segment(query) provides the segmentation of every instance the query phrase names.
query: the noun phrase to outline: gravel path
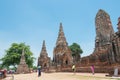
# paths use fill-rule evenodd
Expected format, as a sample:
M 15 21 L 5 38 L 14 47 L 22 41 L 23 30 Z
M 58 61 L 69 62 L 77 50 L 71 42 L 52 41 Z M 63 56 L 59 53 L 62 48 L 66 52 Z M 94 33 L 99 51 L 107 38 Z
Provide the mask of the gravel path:
M 76 73 L 76 74 L 64 72 L 60 72 L 56 73 L 41 73 L 43 74 L 39 77 L 38 78 L 37 73 L 23 74 L 15 74 L 14 76 L 14 80 L 117 80 L 119 79 L 114 79 L 106 77 L 104 76 L 107 74 L 103 74 L 97 73 L 94 75 L 93 75 L 90 73 Z M 3 80 L 13 80 L 12 77 L 12 75 L 7 75 L 10 76 Z

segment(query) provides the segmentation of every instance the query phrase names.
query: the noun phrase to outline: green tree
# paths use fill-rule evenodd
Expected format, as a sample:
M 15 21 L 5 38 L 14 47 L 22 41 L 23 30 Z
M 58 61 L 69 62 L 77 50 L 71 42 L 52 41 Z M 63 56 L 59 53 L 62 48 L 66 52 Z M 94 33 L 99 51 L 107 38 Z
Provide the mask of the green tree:
M 37 66 L 33 66 L 33 70 L 37 70 Z
M 2 65 L 0 63 L 0 69 L 2 69 Z
M 26 45 L 24 44 L 26 43 L 19 43 L 21 44 L 16 43 L 12 43 L 11 47 L 7 50 L 4 52 L 6 52 L 5 56 L 1 59 L 2 61 L 2 67 L 10 68 L 8 67 L 10 66 L 14 66 L 16 69 L 16 67 L 20 62 L 20 60 L 23 48 L 24 48 L 25 54 L 26 63 L 27 63 L 29 68 L 33 67 L 33 63 L 35 58 L 34 59 L 33 54 L 30 50 L 30 46 Z
M 73 61 L 74 63 L 80 61 L 80 56 L 83 52 L 79 44 L 75 43 L 74 43 L 68 47 L 71 49 L 72 53 Z

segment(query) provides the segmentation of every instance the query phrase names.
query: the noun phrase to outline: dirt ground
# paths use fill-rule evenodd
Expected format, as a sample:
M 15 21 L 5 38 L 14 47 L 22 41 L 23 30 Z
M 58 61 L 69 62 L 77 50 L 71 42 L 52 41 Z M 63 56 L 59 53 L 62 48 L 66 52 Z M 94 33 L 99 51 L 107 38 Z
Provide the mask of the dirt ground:
M 23 74 L 17 74 L 11 75 L 7 75 L 8 77 L 2 80 L 120 80 L 120 79 L 115 79 L 111 77 L 106 77 L 105 75 L 107 74 L 97 73 L 94 75 L 93 75 L 90 73 L 77 73 L 73 74 L 75 73 L 61 72 L 57 72 L 59 73 L 41 73 L 43 74 L 39 77 L 38 78 L 37 73 Z

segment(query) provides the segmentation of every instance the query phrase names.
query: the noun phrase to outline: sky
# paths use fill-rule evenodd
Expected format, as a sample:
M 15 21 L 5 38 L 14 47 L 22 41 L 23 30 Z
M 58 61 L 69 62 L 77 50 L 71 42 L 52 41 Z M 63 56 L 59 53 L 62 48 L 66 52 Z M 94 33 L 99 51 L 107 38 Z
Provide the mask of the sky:
M 30 49 L 33 53 L 34 58 L 38 58 L 40 54 L 42 46 L 43 40 L 45 40 L 46 44 L 46 49 L 48 54 L 51 58 L 52 60 L 53 54 L 53 50 L 55 46 L 58 35 L 60 23 L 62 23 L 65 36 L 68 43 L 68 45 L 72 45 L 73 42 L 78 43 L 83 51 L 82 55 L 80 56 L 87 56 L 91 54 L 94 50 L 96 32 L 95 31 L 95 17 L 99 9 L 102 9 L 107 12 L 110 16 L 113 27 L 115 32 L 117 31 L 117 26 L 118 18 L 120 15 L 120 9 L 119 4 L 120 6 L 120 0 L 114 0 L 116 1 L 110 0 L 62 0 L 0 0 L 0 58 L 2 58 L 5 54 L 5 50 L 6 50 L 11 47 L 12 42 L 13 43 L 18 43 L 25 42 L 25 44 L 30 46 Z M 37 61 L 36 59 L 35 63 L 35 65 Z

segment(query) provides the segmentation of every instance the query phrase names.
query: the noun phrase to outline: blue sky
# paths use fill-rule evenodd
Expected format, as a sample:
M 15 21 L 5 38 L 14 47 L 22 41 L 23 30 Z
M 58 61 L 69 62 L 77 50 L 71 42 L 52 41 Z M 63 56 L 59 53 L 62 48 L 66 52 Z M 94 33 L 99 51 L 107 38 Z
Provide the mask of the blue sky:
M 117 20 L 120 15 L 120 9 L 119 4 L 120 6 L 120 0 L 114 0 L 116 1 L 108 0 L 59 0 L 0 0 L 0 58 L 4 56 L 5 54 L 5 50 L 7 50 L 13 42 L 20 43 L 25 41 L 26 45 L 30 45 L 31 50 L 36 58 L 39 56 L 41 49 L 43 41 L 44 39 L 46 42 L 46 48 L 49 56 L 52 57 L 53 53 L 53 51 L 58 36 L 59 26 L 60 22 L 62 22 L 65 35 L 66 38 L 69 45 L 70 45 L 74 42 L 78 43 L 81 47 L 82 48 L 84 53 L 81 55 L 84 56 L 88 55 L 92 53 L 94 49 L 94 44 L 96 34 L 95 29 L 95 16 L 99 9 L 103 9 L 104 10 L 110 15 L 113 27 L 115 31 L 117 31 L 116 26 L 117 28 Z

